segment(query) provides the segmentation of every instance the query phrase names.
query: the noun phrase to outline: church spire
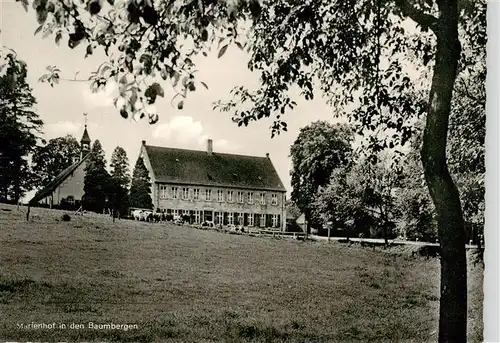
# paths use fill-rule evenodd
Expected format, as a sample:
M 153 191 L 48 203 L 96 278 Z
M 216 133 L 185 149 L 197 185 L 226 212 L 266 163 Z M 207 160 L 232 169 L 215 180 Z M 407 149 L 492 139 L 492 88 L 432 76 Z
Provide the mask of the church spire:
M 85 126 L 84 131 L 82 137 L 80 141 L 81 145 L 81 160 L 90 150 L 90 146 L 91 140 L 87 130 L 87 113 L 84 113 L 85 121 Z

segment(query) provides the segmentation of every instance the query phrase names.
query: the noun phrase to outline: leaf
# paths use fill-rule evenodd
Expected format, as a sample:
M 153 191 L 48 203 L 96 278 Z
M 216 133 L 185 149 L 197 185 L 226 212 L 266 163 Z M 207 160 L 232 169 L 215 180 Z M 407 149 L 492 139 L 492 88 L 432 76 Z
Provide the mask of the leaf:
M 131 105 L 134 107 L 136 102 L 137 102 L 138 97 L 136 88 L 133 88 L 132 90 L 132 94 L 130 98 Z
M 239 42 L 235 42 L 235 43 L 238 47 L 239 48 L 243 51 L 244 49 L 243 45 Z
M 44 7 L 38 7 L 40 8 L 36 8 L 36 15 L 38 23 L 42 25 L 46 21 L 48 13 Z
M 50 29 L 48 29 L 43 33 L 42 38 L 46 38 L 52 33 Z
M 86 51 L 85 58 L 86 58 L 91 55 L 92 55 L 93 51 L 93 49 L 91 45 L 89 44 L 86 49 Z
M 204 82 L 200 82 L 208 91 L 209 89 L 206 83 Z
M 122 107 L 120 111 L 120 115 L 125 119 L 129 118 L 128 117 L 128 113 L 126 107 L 124 107 L 126 106 Z
M 218 54 L 218 58 L 221 58 L 225 53 L 228 47 L 228 45 L 223 46 L 221 49 L 220 49 Z
M 178 104 L 178 106 L 177 106 L 179 110 L 182 110 L 184 105 L 183 100 L 181 100 Z
M 56 36 L 55 37 L 55 42 L 58 46 L 62 37 L 62 33 L 61 32 L 57 32 Z
M 34 35 L 37 35 L 43 28 L 43 24 L 41 25 L 35 30 Z
M 164 97 L 164 91 L 160 84 L 159 84 L 155 82 L 150 86 L 152 87 L 156 90 L 156 94 L 162 97 Z
M 48 76 L 46 75 L 48 74 L 45 74 L 41 76 L 38 80 L 38 82 L 44 83 L 43 82 L 47 81 Z

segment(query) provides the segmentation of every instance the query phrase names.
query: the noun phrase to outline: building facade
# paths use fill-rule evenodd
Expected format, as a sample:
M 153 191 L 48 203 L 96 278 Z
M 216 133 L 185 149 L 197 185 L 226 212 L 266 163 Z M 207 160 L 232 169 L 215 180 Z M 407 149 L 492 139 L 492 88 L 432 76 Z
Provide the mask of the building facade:
M 259 157 L 218 153 L 213 152 L 212 141 L 208 139 L 206 151 L 189 150 L 150 146 L 144 141 L 141 147 L 140 155 L 143 159 L 152 181 L 152 198 L 155 211 L 164 211 L 169 214 L 189 217 L 191 223 L 201 223 L 205 221 L 210 221 L 217 225 L 243 225 L 249 227 L 269 227 L 285 229 L 286 225 L 286 208 L 285 203 L 286 191 L 269 157 Z
M 74 209 L 80 206 L 84 192 L 85 167 L 89 156 L 91 141 L 87 129 L 86 124 L 80 143 L 81 152 L 80 159 L 64 170 L 59 174 L 48 184 L 43 188 L 30 200 L 30 204 L 37 204 L 53 208 L 51 207 Z

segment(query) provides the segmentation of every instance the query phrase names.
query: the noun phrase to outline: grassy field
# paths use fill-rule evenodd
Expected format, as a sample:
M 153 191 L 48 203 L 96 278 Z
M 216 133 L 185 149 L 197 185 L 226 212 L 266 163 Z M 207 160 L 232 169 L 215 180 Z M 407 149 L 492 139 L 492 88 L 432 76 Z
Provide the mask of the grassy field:
M 62 212 L 32 208 L 33 221 L 25 222 L 25 207 L 18 212 L 14 206 L 0 205 L 0 340 L 42 341 L 225 342 L 298 342 L 395 341 L 421 342 L 436 341 L 439 297 L 439 259 L 411 258 L 409 248 L 396 248 L 391 251 L 375 250 L 337 243 L 311 242 L 233 235 L 165 224 L 142 223 L 124 220 L 112 223 L 111 218 L 71 216 L 69 223 L 61 220 Z M 469 265 L 469 341 L 480 342 L 482 338 L 482 266 L 473 267 Z M 88 329 L 88 323 L 136 324 L 137 328 L 126 330 Z M 56 324 L 55 328 L 20 328 L 32 323 Z M 83 329 L 70 328 L 71 323 L 83 324 Z M 58 328 L 60 323 L 67 324 L 66 329 Z

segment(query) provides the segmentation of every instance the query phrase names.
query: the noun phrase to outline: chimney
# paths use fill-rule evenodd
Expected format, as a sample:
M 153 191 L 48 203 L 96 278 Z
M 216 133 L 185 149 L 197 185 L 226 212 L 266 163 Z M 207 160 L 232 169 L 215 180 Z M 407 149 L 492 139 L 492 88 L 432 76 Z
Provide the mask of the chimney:
M 270 158 L 269 153 L 266 153 L 266 158 L 270 159 L 268 158 Z
M 146 145 L 146 140 L 142 140 L 142 145 Z
M 207 142 L 207 153 L 210 155 L 212 155 L 213 151 L 213 143 L 212 139 L 208 139 Z

